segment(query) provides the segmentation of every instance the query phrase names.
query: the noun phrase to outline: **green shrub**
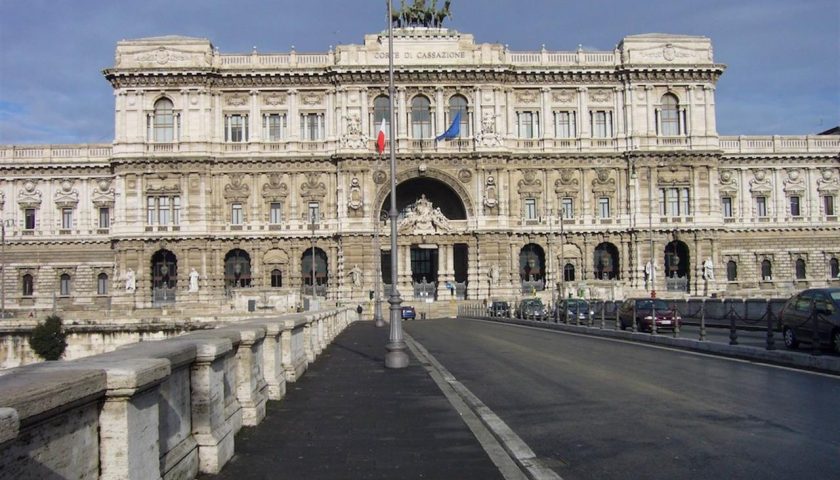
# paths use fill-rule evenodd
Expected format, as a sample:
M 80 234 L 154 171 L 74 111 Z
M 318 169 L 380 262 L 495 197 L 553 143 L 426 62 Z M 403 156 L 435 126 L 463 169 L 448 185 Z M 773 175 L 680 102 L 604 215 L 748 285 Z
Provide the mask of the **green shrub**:
M 43 323 L 39 323 L 33 331 L 29 339 L 30 346 L 36 354 L 45 360 L 58 360 L 63 354 L 67 345 L 66 338 L 66 334 L 63 330 L 61 317 L 54 315 L 50 315 Z

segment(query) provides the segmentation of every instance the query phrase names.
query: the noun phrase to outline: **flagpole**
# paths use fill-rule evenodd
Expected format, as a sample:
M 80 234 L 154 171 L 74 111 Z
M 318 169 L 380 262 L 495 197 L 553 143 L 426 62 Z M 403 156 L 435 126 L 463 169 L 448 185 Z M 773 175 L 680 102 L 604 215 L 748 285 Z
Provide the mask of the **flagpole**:
M 390 184 L 391 188 L 389 216 L 390 220 L 391 248 L 391 290 L 389 299 L 390 307 L 390 327 L 389 340 L 386 344 L 385 368 L 406 368 L 409 364 L 409 359 L 402 333 L 401 318 L 401 299 L 397 288 L 398 282 L 397 222 L 396 173 L 395 139 L 394 130 L 395 121 L 394 104 L 395 87 L 394 82 L 393 43 L 393 28 L 391 0 L 386 0 L 387 4 L 389 77 L 389 142 L 390 164 Z

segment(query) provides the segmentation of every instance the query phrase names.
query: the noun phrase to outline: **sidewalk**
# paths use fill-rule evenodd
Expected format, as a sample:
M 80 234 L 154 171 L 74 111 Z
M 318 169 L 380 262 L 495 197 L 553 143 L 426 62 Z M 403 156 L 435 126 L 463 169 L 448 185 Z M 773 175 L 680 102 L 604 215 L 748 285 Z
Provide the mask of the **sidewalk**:
M 283 400 L 268 402 L 266 419 L 255 428 L 243 428 L 235 440 L 235 455 L 218 476 L 200 476 L 204 479 L 388 479 L 502 479 L 501 475 L 461 417 L 413 355 L 409 367 L 401 370 L 384 369 L 385 344 L 388 336 L 388 327 L 376 328 L 372 322 L 357 322 L 346 329 L 322 354 L 298 382 L 287 384 L 288 393 Z

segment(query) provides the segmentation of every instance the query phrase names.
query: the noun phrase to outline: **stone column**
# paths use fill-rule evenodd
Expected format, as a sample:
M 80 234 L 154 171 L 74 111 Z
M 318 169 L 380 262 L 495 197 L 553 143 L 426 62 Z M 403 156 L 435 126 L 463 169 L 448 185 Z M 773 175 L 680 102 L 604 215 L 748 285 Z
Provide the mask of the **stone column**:
M 259 92 L 256 90 L 249 90 L 250 102 L 250 108 L 248 121 L 249 125 L 248 132 L 249 138 L 246 140 L 250 143 L 263 141 L 263 135 L 262 120 L 260 115 L 259 102 Z
M 408 134 L 407 133 L 408 118 L 406 106 L 406 88 L 401 86 L 396 88 L 397 92 L 397 102 L 395 103 L 397 123 L 396 127 L 398 127 L 397 139 L 406 138 Z
M 225 413 L 225 372 L 223 366 L 225 357 L 232 355 L 232 344 L 227 338 L 206 338 L 196 343 L 196 359 L 192 367 L 190 378 L 191 398 L 192 432 L 198 446 L 199 470 L 203 473 L 215 474 L 220 472 L 223 466 L 232 458 L 234 451 L 234 438 L 233 429 Z
M 373 128 L 377 128 L 370 125 L 370 121 L 371 121 L 370 117 L 368 99 L 368 89 L 365 87 L 360 88 L 361 116 L 361 126 L 363 134 L 369 137 L 373 137 Z
M 553 119 L 551 118 L 549 94 L 551 89 L 548 87 L 542 87 L 540 90 L 540 114 L 541 118 L 540 125 L 541 131 L 539 136 L 542 140 L 549 138 L 548 132 L 550 128 L 549 125 L 553 125 Z
M 714 97 L 715 86 L 711 85 L 704 85 L 705 99 L 705 118 L 706 128 L 705 135 L 708 136 L 716 136 L 716 130 L 714 110 L 715 106 Z
M 443 93 L 443 87 L 437 86 L 435 89 L 435 94 L 434 117 L 435 123 L 432 127 L 432 134 L 435 136 L 444 131 L 448 126 L 445 113 L 447 109 Z M 449 119 L 450 122 L 453 119 Z
M 298 109 L 298 93 L 296 89 L 288 89 L 288 138 L 292 141 L 296 141 L 300 140 L 300 121 Z
M 579 136 L 583 139 L 591 139 L 591 128 L 590 115 L 588 109 L 588 89 L 585 87 L 578 87 L 578 95 L 579 127 L 580 125 Z M 585 146 L 588 146 L 588 140 L 587 142 Z

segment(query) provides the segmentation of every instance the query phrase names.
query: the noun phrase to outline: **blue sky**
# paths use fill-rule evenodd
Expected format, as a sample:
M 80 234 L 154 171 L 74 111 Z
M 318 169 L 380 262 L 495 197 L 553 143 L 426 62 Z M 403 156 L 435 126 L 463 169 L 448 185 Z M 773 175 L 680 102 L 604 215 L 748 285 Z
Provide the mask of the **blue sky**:
M 119 0 L 0 0 L 0 144 L 110 142 L 113 137 L 113 93 L 100 71 L 113 64 L 115 44 L 121 39 L 174 34 L 209 38 L 223 53 L 249 53 L 254 45 L 261 52 L 286 52 L 294 45 L 298 52 L 325 52 L 331 45 L 362 42 L 364 34 L 385 29 L 384 0 L 145 0 L 138 2 Z M 716 61 L 728 65 L 716 91 L 718 130 L 723 135 L 812 134 L 840 124 L 840 3 L 836 0 L 650 0 L 646 2 L 586 0 L 452 0 L 453 18 L 446 23 L 451 28 L 474 35 L 477 42 L 507 43 L 512 50 L 538 50 L 543 43 L 550 50 L 575 50 L 579 44 L 591 49 L 610 50 L 626 35 L 652 32 L 700 35 L 712 38 Z

